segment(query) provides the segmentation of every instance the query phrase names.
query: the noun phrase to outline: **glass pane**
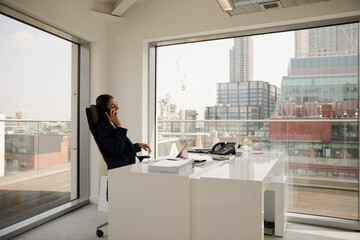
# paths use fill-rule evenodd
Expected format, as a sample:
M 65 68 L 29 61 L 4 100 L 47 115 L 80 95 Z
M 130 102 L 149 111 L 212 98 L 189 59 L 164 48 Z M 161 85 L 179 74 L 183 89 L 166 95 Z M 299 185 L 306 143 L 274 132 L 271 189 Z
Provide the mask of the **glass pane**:
M 341 25 L 295 32 L 296 44 L 295 58 L 291 58 L 288 73 L 282 80 L 281 116 L 288 118 L 330 120 L 326 122 L 277 123 L 270 127 L 270 138 L 274 140 L 287 140 L 289 144 L 289 168 L 292 190 L 292 199 L 289 210 L 294 212 L 341 218 L 358 220 L 359 193 L 358 184 L 359 177 L 358 172 L 359 161 L 358 150 L 358 89 L 359 81 L 358 77 L 359 37 L 358 24 Z M 319 38 L 321 32 L 323 37 Z
M 72 184 L 77 181 L 71 177 L 71 162 L 77 160 L 70 157 L 71 131 L 71 106 L 77 103 L 71 103 L 71 64 L 73 44 L 67 41 L 2 15 L 0 17 L 0 133 L 0 229 L 31 217 L 70 201 L 78 196 L 72 189 Z
M 289 211 L 308 214 L 358 220 L 359 192 L 358 120 L 359 70 L 359 27 L 358 23 L 277 33 L 159 47 L 157 49 L 157 97 L 158 101 L 157 130 L 157 142 L 158 156 L 175 154 L 185 142 L 191 141 L 192 146 L 201 147 L 210 147 L 215 143 L 221 141 L 235 141 L 253 150 L 282 151 L 288 159 L 286 172 L 291 186 Z M 264 120 L 265 122 L 245 122 L 241 120 Z M 185 114 L 191 110 L 191 116 Z

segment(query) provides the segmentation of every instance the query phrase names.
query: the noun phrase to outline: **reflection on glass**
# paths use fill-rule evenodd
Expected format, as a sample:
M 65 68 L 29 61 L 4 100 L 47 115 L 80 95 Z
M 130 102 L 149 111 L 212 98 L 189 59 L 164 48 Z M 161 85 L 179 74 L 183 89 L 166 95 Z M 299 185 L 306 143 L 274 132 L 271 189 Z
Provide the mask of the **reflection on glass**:
M 4 141 L 4 158 L 6 161 L 3 174 L 0 179 L 1 213 L 0 224 L 1 228 L 5 227 L 67 202 L 70 200 L 71 189 L 70 164 L 70 143 L 71 139 L 70 122 L 41 122 L 37 121 L 31 122 L 24 122 L 16 120 L 8 120 L 5 125 L 3 119 L 1 132 L 3 133 Z
M 159 156 L 174 154 L 185 142 L 192 141 L 192 146 L 201 147 L 210 147 L 218 141 L 234 141 L 247 146 L 254 150 L 268 150 L 284 152 L 288 159 L 286 171 L 291 188 L 289 211 L 300 213 L 358 220 L 359 192 L 358 186 L 359 153 L 358 139 L 359 125 L 358 117 L 359 53 L 359 24 L 350 24 L 288 32 L 243 37 L 198 43 L 159 47 L 157 51 L 157 97 L 158 101 L 157 130 L 157 147 Z

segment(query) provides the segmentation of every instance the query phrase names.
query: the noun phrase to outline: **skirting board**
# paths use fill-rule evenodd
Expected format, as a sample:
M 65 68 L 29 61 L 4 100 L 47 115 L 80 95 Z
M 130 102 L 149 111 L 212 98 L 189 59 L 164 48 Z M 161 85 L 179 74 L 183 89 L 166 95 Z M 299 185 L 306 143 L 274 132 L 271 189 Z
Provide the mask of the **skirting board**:
M 92 204 L 96 204 L 96 206 L 99 202 L 99 196 L 89 196 L 89 203 Z

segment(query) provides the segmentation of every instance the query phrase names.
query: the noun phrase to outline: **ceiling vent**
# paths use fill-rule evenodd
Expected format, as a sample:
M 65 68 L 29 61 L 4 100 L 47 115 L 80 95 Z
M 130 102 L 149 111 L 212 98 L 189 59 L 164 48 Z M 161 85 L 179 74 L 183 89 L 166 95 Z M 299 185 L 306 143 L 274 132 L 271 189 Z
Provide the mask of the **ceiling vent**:
M 307 4 L 313 4 L 315 3 L 328 1 L 330 0 L 217 0 L 221 8 L 225 11 L 231 16 L 245 14 L 249 13 L 265 11 L 270 10 L 275 10 L 281 8 L 294 7 Z
M 274 9 L 278 8 L 282 8 L 281 2 L 279 1 L 275 1 L 277 2 L 261 3 L 258 5 L 264 10 Z

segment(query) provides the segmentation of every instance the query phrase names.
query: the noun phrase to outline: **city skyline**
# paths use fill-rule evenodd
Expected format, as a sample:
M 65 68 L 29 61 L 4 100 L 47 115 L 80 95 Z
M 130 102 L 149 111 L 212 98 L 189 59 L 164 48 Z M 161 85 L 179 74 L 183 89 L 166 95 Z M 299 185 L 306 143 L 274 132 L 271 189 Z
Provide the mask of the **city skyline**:
M 179 112 L 184 104 L 184 109 L 196 110 L 199 116 L 198 120 L 202 120 L 205 108 L 216 104 L 216 84 L 228 82 L 244 81 L 239 78 L 267 82 L 281 88 L 282 80 L 288 76 L 288 69 L 291 69 L 290 63 L 294 64 L 294 59 L 299 58 L 332 56 L 353 54 L 357 52 L 357 40 L 358 30 L 356 24 L 347 24 L 343 25 L 295 31 L 259 35 L 240 38 L 225 39 L 198 43 L 192 43 L 196 48 L 188 44 L 169 46 L 158 48 L 158 62 L 160 66 L 158 68 L 158 99 L 162 99 L 165 94 L 171 95 L 170 102 L 176 105 Z M 184 92 L 180 91 L 181 87 L 181 76 L 176 77 L 176 73 L 171 76 L 171 72 L 167 72 L 166 80 L 163 76 L 167 69 L 160 65 L 166 61 L 161 58 L 167 58 L 168 52 L 172 52 L 173 56 L 177 54 L 181 56 L 177 59 L 181 59 L 187 65 L 193 65 L 187 70 L 185 66 L 181 72 L 184 75 L 197 73 L 197 78 L 191 77 L 190 86 Z M 194 64 L 194 59 L 198 59 L 198 56 L 205 56 L 204 58 L 211 59 L 211 65 L 207 68 L 202 66 L 201 70 L 191 68 Z M 245 56 L 239 57 L 232 55 L 235 48 Z M 211 57 L 218 52 L 221 47 L 223 55 L 216 57 Z M 195 101 L 191 100 L 194 95 L 200 96 Z M 254 77 L 252 78 L 251 66 L 253 65 Z M 205 87 L 206 91 L 201 91 L 201 84 Z M 227 61 L 224 53 L 229 52 Z M 244 72 L 245 68 L 250 68 L 249 72 Z M 253 46 L 253 53 L 249 50 Z M 186 83 L 190 81 L 186 77 Z M 188 54 L 187 59 L 184 55 Z M 249 39 L 254 41 L 246 41 Z
M 216 105 L 216 83 L 230 82 L 230 58 L 229 54 L 230 50 L 234 45 L 234 38 L 226 39 L 161 47 L 157 48 L 158 57 L 157 68 L 157 86 L 158 100 L 165 98 L 167 93 L 170 95 L 170 102 L 176 105 L 179 112 L 182 106 L 181 94 L 182 84 L 182 76 L 185 75 L 185 84 L 186 88 L 183 99 L 185 109 L 197 110 L 199 119 L 204 119 L 205 107 Z M 253 36 L 253 80 L 258 82 L 258 80 L 267 82 L 280 88 L 282 77 L 287 75 L 287 70 L 290 59 L 295 56 L 295 35 L 294 31 Z M 192 96 L 198 96 L 195 104 Z M 277 61 L 273 60 L 275 55 Z

